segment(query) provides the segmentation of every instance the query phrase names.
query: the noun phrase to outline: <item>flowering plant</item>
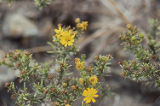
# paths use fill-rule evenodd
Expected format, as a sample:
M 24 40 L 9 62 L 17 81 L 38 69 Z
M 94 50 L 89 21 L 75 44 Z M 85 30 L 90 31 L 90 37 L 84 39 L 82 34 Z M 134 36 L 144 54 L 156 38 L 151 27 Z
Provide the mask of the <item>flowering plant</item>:
M 157 87 L 159 87 L 160 85 L 160 74 L 159 76 L 160 70 L 160 58 L 159 51 L 160 43 L 159 39 L 160 33 L 160 22 L 157 20 L 153 20 L 152 18 L 151 23 L 151 33 L 145 38 L 144 34 L 139 32 L 137 28 L 131 25 L 127 25 L 128 32 L 122 34 L 121 37 L 120 37 L 123 42 L 122 44 L 124 45 L 126 49 L 131 51 L 132 54 L 133 52 L 134 57 L 133 59 L 128 61 L 120 62 L 123 72 L 122 71 L 122 76 L 139 82 L 139 81 L 143 82 L 148 85 L 153 85 Z
M 58 25 L 58 28 L 54 30 L 55 34 L 53 37 L 53 42 L 47 43 L 54 49 L 47 52 L 54 54 L 50 62 L 40 64 L 34 60 L 29 52 L 25 51 L 20 51 L 18 50 L 7 53 L 5 57 L 1 60 L 0 65 L 5 65 L 9 67 L 14 70 L 19 70 L 18 78 L 18 82 L 23 86 L 19 87 L 15 82 L 8 82 L 4 85 L 13 93 L 11 97 L 16 100 L 16 104 L 20 106 L 26 106 L 40 105 L 41 103 L 50 102 L 54 104 L 54 106 L 68 106 L 72 105 L 74 101 L 75 101 L 79 98 L 83 97 L 82 105 L 89 105 L 93 102 L 94 103 L 101 93 L 105 95 L 109 88 L 104 83 L 104 79 L 103 77 L 106 73 L 109 62 L 112 58 L 110 55 L 106 56 L 96 56 L 94 64 L 85 67 L 85 56 L 77 57 L 73 60 L 75 54 L 79 51 L 78 50 L 75 43 L 80 36 L 83 31 L 87 29 L 88 23 L 87 21 L 81 21 L 78 17 L 75 21 L 77 25 L 73 28 L 69 27 L 65 27 L 61 25 Z M 74 64 L 71 62 L 74 60 Z

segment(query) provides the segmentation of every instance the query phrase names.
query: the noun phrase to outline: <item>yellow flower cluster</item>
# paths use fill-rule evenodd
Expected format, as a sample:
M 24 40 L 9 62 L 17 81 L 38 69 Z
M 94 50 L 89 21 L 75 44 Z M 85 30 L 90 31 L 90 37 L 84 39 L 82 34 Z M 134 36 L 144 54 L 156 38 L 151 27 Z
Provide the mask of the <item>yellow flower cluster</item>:
M 68 104 L 67 104 L 64 106 L 72 106 Z
M 53 30 L 55 31 L 57 40 L 64 46 L 67 47 L 68 46 L 72 46 L 74 42 L 74 38 L 76 34 L 75 32 L 74 32 L 70 29 L 66 29 L 61 27 L 61 25 L 58 25 L 58 29 Z
M 82 31 L 86 30 L 88 26 L 88 22 L 86 21 L 79 22 L 81 21 L 80 18 L 76 18 L 75 21 L 77 25 L 75 26 Z
M 56 34 L 55 35 L 55 40 L 59 42 L 59 43 L 65 47 L 70 46 L 72 46 L 74 44 L 75 38 L 76 38 L 78 34 L 77 32 L 86 30 L 88 26 L 88 22 L 86 21 L 82 21 L 78 18 L 77 17 L 75 21 L 76 23 L 76 28 L 70 29 L 72 28 L 66 27 L 68 28 L 63 27 L 60 25 L 58 25 L 58 28 L 54 30 Z M 87 104 L 91 103 L 92 102 L 96 102 L 95 97 L 96 99 L 99 95 L 96 93 L 98 92 L 95 85 L 98 83 L 98 79 L 96 75 L 92 75 L 92 76 L 83 77 L 83 75 L 80 79 L 79 77 L 79 81 L 80 85 L 89 84 L 90 88 L 85 88 L 83 92 L 82 91 L 82 96 L 84 96 L 84 97 L 83 101 Z M 79 69 L 82 73 L 84 72 L 85 74 L 85 71 L 81 71 L 85 69 L 84 63 L 85 63 L 84 61 L 79 58 L 75 58 L 75 65 L 77 66 L 75 66 L 78 71 Z M 91 72 L 92 71 L 92 67 L 90 65 L 87 69 L 86 67 L 87 72 Z M 76 88 L 76 86 L 71 86 L 72 90 L 75 90 Z M 67 86 L 64 82 L 63 85 L 64 89 Z M 69 106 L 71 105 L 66 103 L 65 106 Z M 86 83 L 86 79 L 88 82 L 90 83 Z M 90 87 L 93 86 L 94 88 Z
M 72 31 L 70 30 L 66 31 L 64 31 L 64 32 L 60 39 L 60 43 L 64 46 L 66 47 L 67 46 L 72 46 L 74 42 L 74 40 L 75 34 L 72 35 Z
M 96 75 L 89 77 L 89 82 L 94 86 L 98 83 L 98 79 Z M 79 82 L 82 86 L 84 83 L 84 79 L 83 78 L 79 78 Z
M 93 88 L 86 88 L 88 89 L 84 90 L 82 95 L 86 97 L 82 100 L 86 102 L 86 104 L 88 104 L 92 102 L 94 102 L 92 103 L 96 102 L 95 98 L 96 98 L 100 95 L 97 95 L 97 90 Z
M 79 81 L 82 86 L 84 82 L 83 78 L 79 78 Z
M 84 90 L 82 94 L 82 95 L 86 97 L 82 100 L 85 101 L 86 104 L 88 104 L 92 102 L 93 102 L 93 103 L 97 100 L 93 99 L 99 96 L 95 93 L 97 93 L 97 90 L 93 88 L 88 88 Z M 75 58 L 75 62 L 77 70 L 83 70 L 84 68 L 84 62 L 83 61 L 81 62 L 80 58 Z M 94 86 L 98 83 L 98 79 L 96 75 L 92 75 L 94 76 L 89 76 L 91 77 L 87 78 L 88 80 L 92 85 L 93 86 Z M 85 82 L 83 76 L 82 78 L 79 78 L 79 82 L 82 86 Z
M 96 75 L 92 76 L 89 78 L 89 80 L 92 84 L 94 86 L 98 81 L 98 79 Z
M 76 69 L 79 70 L 83 70 L 84 68 L 84 61 L 82 61 L 81 63 L 80 58 L 75 58 Z
M 63 35 L 64 29 L 60 26 L 62 25 L 58 25 L 58 29 L 56 29 L 54 30 L 56 34 L 57 39 L 59 40 L 61 35 Z

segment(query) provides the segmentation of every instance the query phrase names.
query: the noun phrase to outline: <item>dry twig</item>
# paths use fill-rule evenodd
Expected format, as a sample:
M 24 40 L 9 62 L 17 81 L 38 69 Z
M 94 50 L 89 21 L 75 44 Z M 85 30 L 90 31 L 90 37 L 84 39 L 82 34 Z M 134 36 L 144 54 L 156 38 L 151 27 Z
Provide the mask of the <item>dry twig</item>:
M 113 33 L 118 32 L 119 32 L 125 29 L 121 27 L 118 27 L 114 29 L 113 30 L 109 29 L 106 31 L 107 30 L 103 31 L 106 33 L 102 33 L 98 36 L 101 36 L 101 38 L 99 46 L 98 45 L 97 49 L 95 49 L 88 59 L 87 58 L 86 65 L 87 65 L 91 63 L 92 62 L 93 62 L 95 56 L 99 54 L 101 52 L 102 52 L 106 45 L 106 41 L 110 39 L 108 39 Z
M 116 3 L 115 4 L 114 0 L 108 0 L 112 5 L 121 18 L 125 23 L 126 24 L 131 24 L 131 23 L 127 18 L 126 16 L 125 18 L 125 16 L 118 7 Z M 103 2 L 101 3 L 106 3 L 106 0 L 100 0 Z M 106 5 L 105 4 L 105 6 L 106 6 Z

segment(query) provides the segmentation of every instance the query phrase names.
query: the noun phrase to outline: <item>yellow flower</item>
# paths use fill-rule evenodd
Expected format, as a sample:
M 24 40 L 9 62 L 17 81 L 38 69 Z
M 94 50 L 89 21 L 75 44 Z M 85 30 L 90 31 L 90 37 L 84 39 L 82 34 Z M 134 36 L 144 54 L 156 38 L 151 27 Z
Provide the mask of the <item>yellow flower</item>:
M 88 23 L 87 21 L 84 21 L 80 23 L 77 23 L 77 28 L 78 28 L 83 31 L 87 29 Z
M 67 104 L 64 106 L 72 106 L 68 104 Z
M 89 78 L 89 80 L 92 84 L 94 86 L 98 81 L 98 79 L 96 75 L 92 76 Z
M 131 24 L 127 24 L 126 26 L 129 30 L 131 28 Z
M 76 23 L 80 23 L 80 18 L 76 18 L 75 21 Z
M 82 86 L 84 82 L 83 78 L 79 78 L 79 81 Z
M 93 98 L 96 98 L 100 95 L 97 95 L 97 90 L 93 88 L 86 88 L 88 89 L 84 90 L 82 95 L 86 97 L 82 100 L 86 102 L 86 104 L 92 103 L 91 102 L 92 100 L 93 103 L 97 101 Z
M 75 58 L 75 63 L 78 64 L 76 63 L 80 62 L 80 58 Z
M 6 59 L 4 58 L 0 61 L 3 63 L 7 62 L 6 61 Z
M 62 25 L 58 25 L 58 29 L 56 29 L 54 30 L 56 34 L 57 39 L 59 40 L 60 36 L 63 35 L 64 29 L 60 26 Z
M 74 40 L 75 34 L 72 35 L 72 31 L 71 30 L 68 30 L 64 31 L 60 38 L 60 42 L 63 46 L 67 47 L 65 46 L 72 46 L 74 42 Z
M 53 106 L 59 106 L 59 103 L 58 102 L 54 102 Z
M 75 58 L 76 69 L 79 70 L 83 70 L 84 68 L 84 62 L 81 62 L 79 58 Z
M 77 70 L 83 70 L 84 68 L 84 62 L 80 62 L 77 64 L 76 65 Z

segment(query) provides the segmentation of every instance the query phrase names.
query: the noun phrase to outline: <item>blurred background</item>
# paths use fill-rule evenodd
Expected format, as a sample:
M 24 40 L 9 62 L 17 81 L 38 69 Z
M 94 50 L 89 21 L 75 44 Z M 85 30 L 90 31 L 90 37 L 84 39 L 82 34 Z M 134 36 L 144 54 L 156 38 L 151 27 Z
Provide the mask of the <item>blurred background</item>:
M 93 62 L 95 56 L 99 54 L 110 54 L 114 57 L 112 61 L 112 65 L 110 69 L 111 75 L 106 76 L 106 82 L 114 93 L 113 95 L 97 101 L 97 103 L 93 105 L 95 106 L 160 106 L 158 103 L 160 100 L 156 100 L 160 95 L 160 89 L 156 89 L 152 87 L 145 87 L 140 83 L 136 83 L 136 82 L 125 79 L 120 76 L 121 70 L 118 64 L 119 61 L 123 61 L 125 59 L 130 59 L 133 55 L 125 51 L 121 45 L 121 42 L 119 38 L 119 35 L 126 30 L 126 24 L 130 23 L 137 26 L 141 32 L 148 33 L 150 30 L 149 19 L 153 18 L 160 19 L 160 0 L 55 0 L 49 5 L 45 7 L 41 8 L 36 7 L 33 0 L 19 0 L 9 3 L 4 0 L 4 2 L 0 1 L 0 60 L 6 52 L 17 49 L 26 50 L 30 51 L 38 62 L 44 62 L 48 60 L 50 55 L 45 52 L 50 49 L 47 45 L 47 41 L 52 41 L 52 37 L 54 34 L 54 28 L 56 28 L 58 24 L 75 26 L 74 20 L 78 17 L 82 20 L 88 21 L 89 23 L 88 29 L 81 37 L 78 42 L 78 46 L 80 46 L 80 52 L 88 54 L 87 55 L 86 65 Z M 4 87 L 4 83 L 8 81 L 15 80 L 16 71 L 10 70 L 6 67 L 0 66 L 0 106 L 14 106 L 13 102 L 14 101 L 10 99 L 10 95 Z

